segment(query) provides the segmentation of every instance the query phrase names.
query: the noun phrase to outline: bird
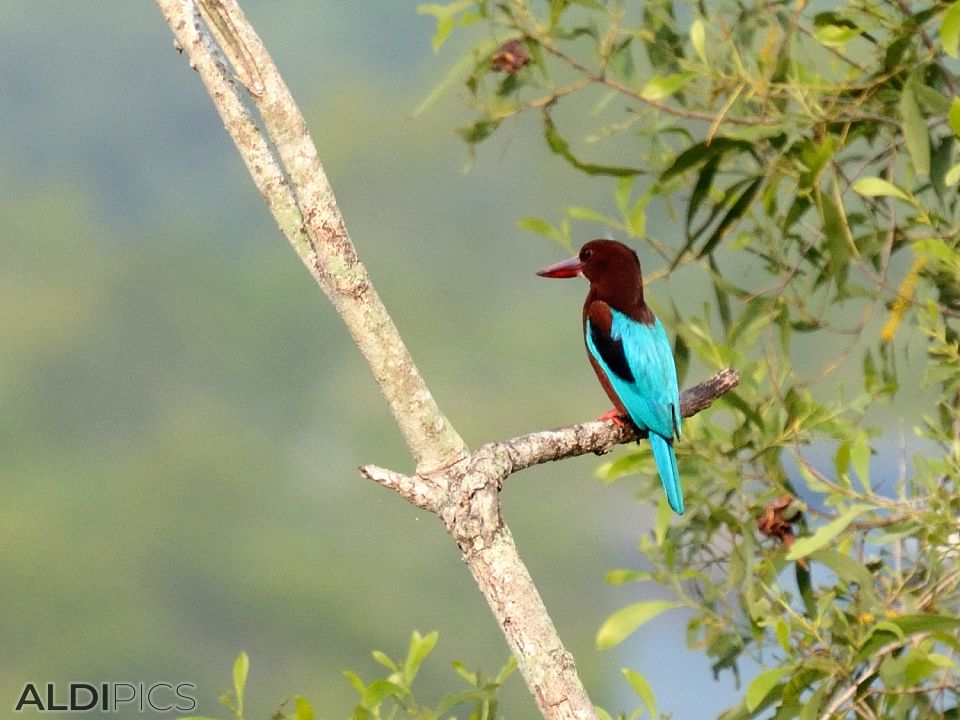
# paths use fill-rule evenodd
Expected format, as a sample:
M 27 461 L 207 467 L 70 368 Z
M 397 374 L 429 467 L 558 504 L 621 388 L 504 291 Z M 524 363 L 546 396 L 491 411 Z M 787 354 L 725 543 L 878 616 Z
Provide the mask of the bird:
M 675 362 L 665 328 L 645 303 L 641 266 L 637 254 L 629 246 L 614 240 L 598 239 L 585 243 L 575 257 L 542 268 L 536 274 L 550 278 L 571 278 L 583 275 L 590 283 L 582 314 L 584 339 L 589 360 L 602 386 L 615 408 L 600 417 L 620 422 L 620 417 L 627 418 L 641 431 L 647 431 L 659 476 L 671 509 L 682 516 L 684 510 L 684 501 L 673 443 L 681 434 L 680 400 Z

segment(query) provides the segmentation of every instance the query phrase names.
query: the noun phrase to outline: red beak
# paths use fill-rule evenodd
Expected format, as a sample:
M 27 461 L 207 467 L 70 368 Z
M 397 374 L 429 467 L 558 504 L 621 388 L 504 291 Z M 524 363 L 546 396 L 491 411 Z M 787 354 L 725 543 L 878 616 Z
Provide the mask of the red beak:
M 536 275 L 552 278 L 571 278 L 582 274 L 583 268 L 583 264 L 578 257 L 574 257 L 545 267 L 538 271 Z

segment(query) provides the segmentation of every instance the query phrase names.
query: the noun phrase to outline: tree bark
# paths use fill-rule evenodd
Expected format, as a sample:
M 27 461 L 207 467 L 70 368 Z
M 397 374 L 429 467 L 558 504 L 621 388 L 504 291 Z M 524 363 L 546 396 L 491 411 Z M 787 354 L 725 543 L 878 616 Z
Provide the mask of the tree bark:
M 593 422 L 484 445 L 472 454 L 432 397 L 356 253 L 304 119 L 272 60 L 235 0 L 156 0 L 181 49 L 199 74 L 225 126 L 281 230 L 344 321 L 374 375 L 417 466 L 412 477 L 369 465 L 360 469 L 361 474 L 393 490 L 411 502 L 438 515 L 458 545 L 464 559 L 504 633 L 521 673 L 545 718 L 588 720 L 597 716 L 577 673 L 572 656 L 565 650 L 500 513 L 499 490 L 506 476 L 529 466 L 587 452 L 606 452 L 616 444 L 636 438 L 633 430 L 606 422 Z M 738 383 L 738 373 L 727 370 L 682 396 L 684 415 L 694 414 Z

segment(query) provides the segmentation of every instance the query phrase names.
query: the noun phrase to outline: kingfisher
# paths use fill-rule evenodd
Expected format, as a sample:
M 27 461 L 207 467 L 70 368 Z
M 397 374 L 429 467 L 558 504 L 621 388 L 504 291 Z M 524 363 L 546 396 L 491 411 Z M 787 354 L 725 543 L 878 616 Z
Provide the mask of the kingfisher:
M 538 275 L 551 278 L 570 278 L 582 275 L 591 283 L 582 311 L 583 332 L 589 360 L 602 386 L 615 407 L 600 417 L 622 423 L 622 419 L 629 419 L 640 431 L 647 431 L 658 472 L 670 506 L 678 515 L 684 512 L 683 496 L 673 443 L 680 436 L 681 426 L 679 391 L 675 362 L 665 328 L 645 303 L 641 267 L 638 257 L 630 247 L 618 241 L 599 239 L 583 244 L 577 256 L 538 270 Z

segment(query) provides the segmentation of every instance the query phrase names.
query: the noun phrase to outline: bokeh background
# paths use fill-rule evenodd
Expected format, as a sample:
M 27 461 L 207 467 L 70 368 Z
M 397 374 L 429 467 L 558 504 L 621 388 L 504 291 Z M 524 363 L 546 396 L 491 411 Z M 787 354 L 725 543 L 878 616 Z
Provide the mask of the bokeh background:
M 508 656 L 500 633 L 439 522 L 357 475 L 356 466 L 369 462 L 409 471 L 410 460 L 366 366 L 334 313 L 273 224 L 201 87 L 153 3 L 1 1 L 0 10 L 0 707 L 6 715 L 27 682 L 191 682 L 197 686 L 198 714 L 228 716 L 216 701 L 239 651 L 250 654 L 247 718 L 267 718 L 285 698 L 305 694 L 322 718 L 347 717 L 356 698 L 342 671 L 375 677 L 374 648 L 401 657 L 411 630 L 439 630 L 441 643 L 423 671 L 423 700 L 461 687 L 450 660 L 494 672 Z M 463 50 L 455 37 L 437 56 L 431 52 L 432 18 L 416 14 L 416 2 L 349 3 L 294 1 L 244 4 L 303 108 L 360 255 L 443 409 L 471 445 L 592 418 L 608 407 L 584 355 L 578 322 L 584 284 L 543 281 L 533 271 L 564 256 L 561 247 L 516 228 L 521 215 L 559 217 L 569 204 L 612 208 L 612 181 L 579 178 L 546 150 L 535 123 L 510 122 L 464 173 L 467 151 L 453 129 L 468 118 L 455 89 L 418 118 L 412 113 Z M 644 586 L 606 587 L 603 572 L 638 561 L 633 548 L 651 521 L 651 511 L 633 500 L 639 478 L 606 487 L 593 475 L 600 460 L 589 456 L 510 477 L 503 494 L 506 519 L 595 701 L 613 712 L 637 705 L 617 669 L 627 665 L 643 672 L 656 690 L 659 706 L 679 719 L 705 717 L 737 697 L 730 673 L 714 682 L 706 659 L 685 649 L 683 613 L 666 613 L 612 652 L 594 650 L 595 631 L 610 611 L 653 592 Z M 535 717 L 536 708 L 516 675 L 505 690 L 504 717 Z M 660 282 L 650 292 L 662 302 L 699 299 L 701 289 Z M 643 263 L 655 269 L 663 263 L 640 247 Z

